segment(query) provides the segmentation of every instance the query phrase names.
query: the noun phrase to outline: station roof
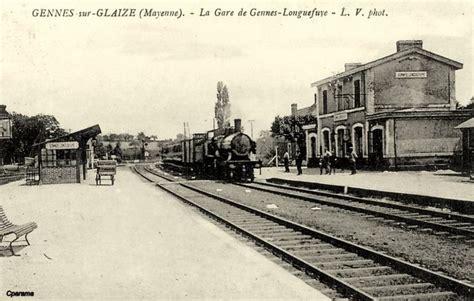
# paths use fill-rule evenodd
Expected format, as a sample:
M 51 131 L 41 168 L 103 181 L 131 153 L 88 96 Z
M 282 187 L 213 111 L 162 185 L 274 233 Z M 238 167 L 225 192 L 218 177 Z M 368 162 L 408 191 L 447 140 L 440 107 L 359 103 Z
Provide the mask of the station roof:
M 407 49 L 399 51 L 390 55 L 381 58 L 367 63 L 355 68 L 345 71 L 333 76 L 325 78 L 321 80 L 311 83 L 311 87 L 316 87 L 323 84 L 357 73 L 361 71 L 366 70 L 390 61 L 412 54 L 419 54 L 451 66 L 455 69 L 463 69 L 463 64 L 459 62 L 455 61 L 434 53 L 418 47 L 412 47 Z
M 474 118 L 472 118 L 462 123 L 455 127 L 457 129 L 474 128 Z
M 313 112 L 315 116 L 316 104 L 313 104 L 313 105 L 303 108 L 297 110 L 296 115 L 296 116 L 300 116 L 313 115 Z
M 390 111 L 385 111 L 366 115 L 366 120 L 372 120 L 392 118 L 432 118 L 430 119 L 439 118 L 458 118 L 463 119 L 472 116 L 472 112 L 469 110 L 435 110 L 427 108 L 411 108 L 407 109 L 403 109 Z
M 101 133 L 101 131 L 100 127 L 97 123 L 96 125 L 65 135 L 57 138 L 46 140 L 42 142 L 32 145 L 35 146 L 39 146 L 50 142 L 61 141 L 69 141 L 73 140 L 78 141 L 87 141 L 87 140 L 96 136 Z

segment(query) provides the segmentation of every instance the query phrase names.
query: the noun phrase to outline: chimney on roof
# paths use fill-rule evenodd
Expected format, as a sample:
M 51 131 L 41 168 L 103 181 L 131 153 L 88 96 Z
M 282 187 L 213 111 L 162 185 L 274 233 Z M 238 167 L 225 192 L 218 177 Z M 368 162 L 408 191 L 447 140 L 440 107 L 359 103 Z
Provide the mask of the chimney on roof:
M 345 63 L 345 66 L 344 64 L 345 71 L 348 71 L 358 67 L 362 65 L 361 63 Z
M 397 52 L 404 51 L 402 50 L 408 49 L 414 47 L 423 48 L 423 41 L 421 40 L 401 40 L 396 42 Z
M 291 105 L 291 115 L 295 116 L 297 112 L 297 105 L 298 104 L 294 103 L 292 104 Z

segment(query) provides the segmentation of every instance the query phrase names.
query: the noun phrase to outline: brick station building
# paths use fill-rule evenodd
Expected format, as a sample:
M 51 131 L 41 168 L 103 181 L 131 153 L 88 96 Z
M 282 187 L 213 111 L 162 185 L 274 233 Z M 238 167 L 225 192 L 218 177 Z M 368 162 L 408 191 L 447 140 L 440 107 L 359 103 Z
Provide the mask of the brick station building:
M 336 75 L 322 79 L 311 84 L 315 89 L 317 125 L 307 127 L 307 161 L 320 156 L 326 148 L 335 153 L 340 158 L 348 158 L 349 147 L 353 146 L 360 159 L 359 164 L 384 169 L 413 168 L 424 168 L 428 166 L 446 166 L 456 150 L 460 147 L 461 132 L 453 128 L 471 116 L 472 111 L 456 110 L 455 85 L 455 72 L 464 66 L 460 63 L 424 49 L 421 39 L 396 42 L 396 52 L 365 64 L 355 63 L 345 64 L 345 71 Z
M 93 154 L 93 144 L 92 140 L 101 132 L 99 125 L 95 125 L 76 132 L 71 133 L 61 137 L 44 141 L 40 143 L 33 145 L 37 149 L 39 182 L 42 184 L 81 183 L 81 178 L 86 180 L 87 168 L 93 166 L 94 155 Z

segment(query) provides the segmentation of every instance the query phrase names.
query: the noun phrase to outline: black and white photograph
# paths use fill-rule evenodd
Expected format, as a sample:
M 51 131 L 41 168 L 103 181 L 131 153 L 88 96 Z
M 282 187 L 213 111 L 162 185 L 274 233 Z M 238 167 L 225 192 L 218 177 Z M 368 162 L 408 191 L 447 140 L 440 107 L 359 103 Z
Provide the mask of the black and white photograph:
M 357 0 L 353 1 L 303 0 L 299 1 L 203 0 L 84 0 L 0 0 L 0 300 L 415 300 L 474 300 L 474 151 L 473 2 L 468 0 Z

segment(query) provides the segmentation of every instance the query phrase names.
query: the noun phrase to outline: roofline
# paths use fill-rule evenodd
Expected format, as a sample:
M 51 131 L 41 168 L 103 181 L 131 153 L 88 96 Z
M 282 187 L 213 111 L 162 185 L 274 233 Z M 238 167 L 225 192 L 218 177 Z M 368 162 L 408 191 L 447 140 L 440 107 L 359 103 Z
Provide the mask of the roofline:
M 42 145 L 47 143 L 56 141 L 61 140 L 68 137 L 73 137 L 85 132 L 90 131 L 95 131 L 96 135 L 100 134 L 101 132 L 100 126 L 97 124 L 92 126 L 91 126 L 75 132 L 67 134 L 63 136 L 47 140 L 34 144 L 33 145 L 33 146 L 37 146 Z
M 382 112 L 371 114 L 366 116 L 366 120 L 370 121 L 372 120 L 392 118 L 442 118 L 465 117 L 469 117 L 471 113 L 467 110 L 440 111 L 401 111 L 397 110 L 395 111 Z
M 416 53 L 427 56 L 446 64 L 452 66 L 457 70 L 461 69 L 463 68 L 463 64 L 459 62 L 449 59 L 445 57 L 426 50 L 418 47 L 413 47 L 406 49 L 381 58 L 367 63 L 353 69 L 346 71 L 340 73 L 330 77 L 325 78 L 321 80 L 311 83 L 310 87 L 316 87 L 339 78 L 345 77 L 376 66 L 412 53 Z
M 474 118 L 471 118 L 463 122 L 457 126 L 456 125 L 455 129 L 459 129 L 474 128 Z

